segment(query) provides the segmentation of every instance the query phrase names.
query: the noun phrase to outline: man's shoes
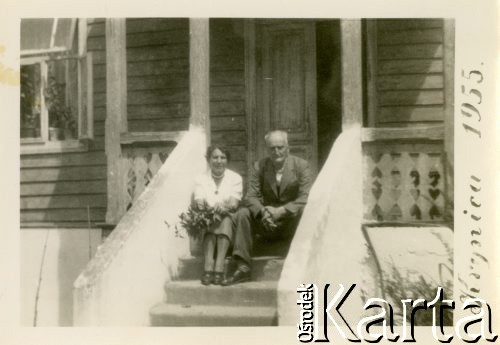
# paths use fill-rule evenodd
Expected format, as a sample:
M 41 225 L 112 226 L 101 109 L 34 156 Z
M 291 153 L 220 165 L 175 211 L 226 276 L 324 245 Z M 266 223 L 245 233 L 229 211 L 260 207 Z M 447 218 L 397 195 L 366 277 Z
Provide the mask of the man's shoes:
M 232 276 L 227 278 L 222 281 L 221 285 L 226 286 L 233 285 L 239 283 L 250 281 L 251 277 L 251 272 L 249 268 L 247 269 L 238 268 L 234 273 Z
M 204 285 L 209 285 L 213 283 L 214 279 L 214 272 L 212 271 L 205 271 L 201 279 L 201 283 Z

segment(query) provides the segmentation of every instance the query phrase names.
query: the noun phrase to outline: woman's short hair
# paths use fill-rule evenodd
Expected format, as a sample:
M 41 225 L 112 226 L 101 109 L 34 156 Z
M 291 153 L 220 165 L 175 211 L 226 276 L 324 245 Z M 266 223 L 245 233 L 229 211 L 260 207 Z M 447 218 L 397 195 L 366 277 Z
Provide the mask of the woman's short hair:
M 213 152 L 217 149 L 219 150 L 225 155 L 228 162 L 230 161 L 230 153 L 228 149 L 223 146 L 219 145 L 211 145 L 207 147 L 206 154 L 205 156 L 207 160 L 209 160 Z

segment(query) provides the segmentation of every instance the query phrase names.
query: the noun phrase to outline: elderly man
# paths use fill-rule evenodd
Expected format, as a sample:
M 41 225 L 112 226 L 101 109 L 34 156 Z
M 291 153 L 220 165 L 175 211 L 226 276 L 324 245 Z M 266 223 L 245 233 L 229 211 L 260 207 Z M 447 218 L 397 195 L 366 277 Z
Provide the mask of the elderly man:
M 269 132 L 265 137 L 268 153 L 268 157 L 256 162 L 249 177 L 248 190 L 241 209 L 234 216 L 234 241 L 233 256 L 237 263 L 237 268 L 234 274 L 223 281 L 223 285 L 229 285 L 250 280 L 251 274 L 251 252 L 254 238 L 259 236 L 264 242 L 282 239 L 291 239 L 294 233 L 307 199 L 313 178 L 307 161 L 289 154 L 287 133 L 279 130 Z

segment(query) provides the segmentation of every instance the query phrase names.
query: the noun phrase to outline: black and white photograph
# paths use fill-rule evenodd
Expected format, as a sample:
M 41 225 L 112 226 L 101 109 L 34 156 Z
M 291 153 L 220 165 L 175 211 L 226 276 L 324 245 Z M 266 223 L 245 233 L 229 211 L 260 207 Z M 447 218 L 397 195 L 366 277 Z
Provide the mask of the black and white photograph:
M 90 16 L 30 15 L 18 17 L 17 67 L 0 66 L 0 84 L 18 90 L 9 121 L 19 125 L 10 130 L 17 159 L 17 197 L 7 211 L 17 216 L 18 259 L 11 261 L 18 275 L 16 323 L 25 329 L 61 327 L 146 327 L 189 337 L 190 327 L 206 330 L 245 332 L 287 330 L 286 343 L 315 342 L 496 341 L 498 331 L 498 268 L 494 255 L 498 232 L 495 224 L 499 145 L 495 141 L 495 57 L 473 55 L 460 41 L 468 35 L 462 16 L 434 14 L 349 15 L 286 15 L 180 15 L 163 10 L 156 15 L 139 14 Z M 0 41 L 0 57 L 7 51 Z

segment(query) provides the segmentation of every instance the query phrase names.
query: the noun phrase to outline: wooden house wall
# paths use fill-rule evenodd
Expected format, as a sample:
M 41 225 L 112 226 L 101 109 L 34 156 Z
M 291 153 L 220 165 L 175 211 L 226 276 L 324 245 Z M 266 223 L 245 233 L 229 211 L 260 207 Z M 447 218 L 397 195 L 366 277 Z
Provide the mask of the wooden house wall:
M 104 152 L 105 83 L 105 74 L 103 70 L 105 55 L 104 20 L 89 20 L 88 51 L 94 53 L 94 88 L 95 140 L 86 152 L 60 153 L 22 155 L 20 161 L 20 218 L 22 226 L 86 227 L 89 219 L 91 223 L 104 222 L 106 207 L 106 158 Z
M 369 111 L 372 118 L 369 125 L 383 127 L 408 127 L 443 123 L 444 117 L 445 91 L 444 58 L 444 40 L 443 19 L 392 19 L 374 21 L 368 31 L 368 44 L 370 57 L 369 62 L 372 73 L 372 105 Z
M 230 152 L 231 156 L 229 167 L 245 177 L 247 170 L 247 121 L 245 111 L 245 59 L 244 30 L 243 19 L 211 19 L 210 24 L 210 107 L 211 137 L 212 143 L 226 146 Z
M 127 37 L 127 110 L 128 128 L 130 132 L 147 132 L 187 130 L 189 118 L 189 24 L 188 19 L 178 18 L 146 18 L 144 19 L 127 19 L 126 23 Z
M 127 19 L 127 87 L 128 127 L 129 131 L 146 132 L 187 130 L 189 126 L 190 103 L 189 88 L 189 20 L 184 18 L 144 18 L 144 19 Z M 242 174 L 246 174 L 246 135 L 244 61 L 243 20 L 225 19 L 211 19 L 210 24 L 210 105 L 211 139 L 212 143 L 227 146 L 233 158 L 228 166 Z
M 88 151 L 82 152 L 21 155 L 21 221 L 24 226 L 39 226 L 76 227 L 87 226 L 87 222 L 98 223 L 105 221 L 106 205 L 106 157 L 104 151 L 106 104 L 106 58 L 105 21 L 101 19 L 88 19 L 89 32 L 86 49 L 93 54 L 94 68 L 94 141 L 90 143 Z M 127 67 L 128 131 L 135 132 L 174 131 L 189 129 L 189 19 L 158 18 L 154 19 L 127 19 Z M 211 133 L 212 142 L 227 146 L 233 156 L 229 167 L 246 175 L 246 138 L 243 20 L 213 19 L 210 23 L 210 99 Z
M 135 132 L 175 131 L 188 130 L 190 109 L 189 86 L 189 20 L 184 18 L 145 18 L 143 19 L 127 19 L 127 83 L 128 131 Z M 226 146 L 230 151 L 232 158 L 229 167 L 243 174 L 246 174 L 246 134 L 245 101 L 243 20 L 213 19 L 210 22 L 210 105 L 211 139 L 213 143 Z

